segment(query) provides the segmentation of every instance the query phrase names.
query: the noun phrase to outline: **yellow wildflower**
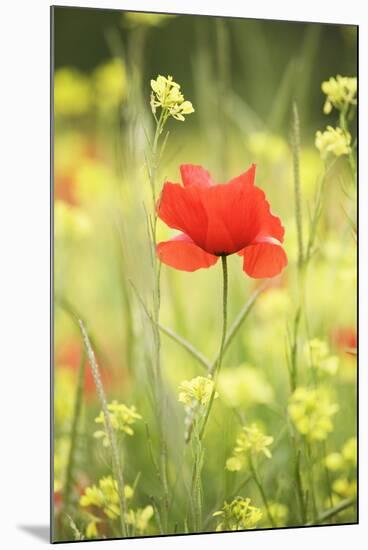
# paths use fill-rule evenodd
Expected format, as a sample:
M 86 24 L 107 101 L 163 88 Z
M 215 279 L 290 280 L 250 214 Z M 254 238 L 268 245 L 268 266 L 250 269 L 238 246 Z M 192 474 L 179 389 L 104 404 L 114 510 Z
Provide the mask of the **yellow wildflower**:
M 89 540 L 90 539 L 98 538 L 99 535 L 97 527 L 97 523 L 100 521 L 96 519 L 94 519 L 87 524 L 86 529 L 86 536 Z
M 326 374 L 333 375 L 337 372 L 339 364 L 339 360 L 337 356 L 331 355 L 330 356 L 328 344 L 324 341 L 317 338 L 314 338 L 305 344 L 304 349 L 304 353 L 307 360 L 311 365 L 314 368 Z
M 128 524 L 134 526 L 139 535 L 143 535 L 149 525 L 149 520 L 153 517 L 154 513 L 153 506 L 149 505 L 142 509 L 140 508 L 136 510 L 129 510 L 126 516 L 126 520 Z
M 198 376 L 189 381 L 184 381 L 180 384 L 179 389 L 179 394 L 178 401 L 188 406 L 192 406 L 198 404 L 203 406 L 207 405 L 209 401 L 213 391 L 214 383 L 212 379 L 202 376 Z M 218 394 L 216 391 L 214 398 L 218 398 Z
M 269 508 L 270 514 L 274 522 L 275 526 L 279 527 L 283 527 L 286 525 L 289 513 L 287 506 L 281 503 L 273 501 L 272 501 L 270 502 L 269 503 Z
M 351 437 L 344 445 L 342 451 L 342 455 L 346 464 L 352 467 L 356 467 L 357 463 L 357 438 L 355 437 Z
M 346 478 L 339 478 L 333 482 L 332 487 L 333 491 L 339 496 L 345 498 L 350 498 L 356 496 L 357 492 L 357 482 L 354 480 L 350 481 Z
M 336 78 L 332 77 L 327 81 L 324 81 L 321 86 L 322 91 L 327 97 L 322 111 L 326 114 L 330 113 L 334 107 L 339 110 L 341 110 L 349 105 L 356 105 L 357 81 L 357 77 L 343 77 L 337 74 Z
M 106 476 L 99 480 L 98 486 L 94 485 L 85 489 L 84 493 L 80 498 L 79 503 L 81 507 L 88 507 L 93 506 L 102 509 L 106 516 L 110 519 L 114 519 L 120 516 L 119 497 L 117 481 L 110 476 Z M 133 490 L 129 485 L 125 485 L 124 490 L 125 498 L 128 500 L 133 497 Z
M 250 427 L 244 426 L 240 434 L 236 440 L 236 445 L 233 451 L 233 455 L 226 461 L 226 468 L 230 471 L 240 471 L 246 464 L 248 453 L 255 455 L 262 453 L 269 459 L 273 456 L 268 448 L 273 442 L 274 438 L 263 433 L 254 422 Z
M 225 502 L 222 509 L 214 513 L 213 516 L 218 517 L 222 517 L 216 528 L 216 531 L 235 531 L 247 529 L 254 529 L 262 518 L 263 514 L 260 508 L 251 505 L 251 500 L 248 498 L 238 497 L 230 503 Z
M 290 399 L 288 408 L 289 414 L 297 430 L 309 440 L 324 440 L 333 429 L 332 417 L 338 410 L 338 404 L 332 403 L 327 392 L 324 388 L 311 389 L 304 387 L 300 387 L 295 390 Z
M 316 148 L 320 151 L 321 157 L 324 160 L 331 155 L 338 157 L 350 154 L 351 150 L 350 143 L 351 145 L 351 136 L 349 132 L 345 131 L 338 127 L 334 129 L 333 127 L 327 125 L 327 129 L 323 132 L 319 131 L 316 132 L 315 143 Z
M 116 401 L 111 402 L 113 403 L 108 404 L 108 408 L 113 429 L 118 432 L 122 432 L 132 436 L 134 432 L 131 426 L 138 420 L 142 418 L 141 415 L 136 412 L 136 408 L 133 406 L 129 407 L 124 404 L 120 404 Z M 105 447 L 110 445 L 108 434 L 105 430 L 99 430 L 94 433 L 94 437 L 98 439 L 102 438 L 102 442 Z M 102 410 L 94 421 L 98 424 L 105 424 L 105 418 Z
M 164 77 L 159 74 L 156 80 L 152 79 L 151 84 L 152 91 L 151 96 L 151 108 L 154 116 L 158 107 L 163 110 L 163 116 L 166 120 L 170 115 L 177 120 L 184 121 L 185 119 L 184 115 L 187 115 L 193 113 L 194 109 L 191 102 L 185 100 L 179 84 L 174 81 L 172 76 Z

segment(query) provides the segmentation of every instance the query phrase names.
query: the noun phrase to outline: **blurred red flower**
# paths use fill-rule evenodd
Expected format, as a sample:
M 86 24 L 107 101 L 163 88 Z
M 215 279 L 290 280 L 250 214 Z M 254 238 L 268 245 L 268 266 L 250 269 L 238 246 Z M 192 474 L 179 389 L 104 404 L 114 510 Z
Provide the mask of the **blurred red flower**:
M 332 341 L 335 346 L 340 349 L 348 353 L 356 354 L 357 345 L 357 332 L 355 327 L 338 327 L 333 330 L 332 335 Z
M 57 350 L 55 361 L 55 365 L 61 365 L 65 368 L 69 368 L 74 372 L 76 376 L 81 363 L 83 350 L 81 344 L 77 342 L 72 341 Z M 84 384 L 84 393 L 86 398 L 93 399 L 97 399 L 96 389 L 91 369 L 87 358 L 86 357 Z M 103 385 L 108 389 L 112 384 L 112 375 L 106 368 L 102 368 L 100 364 L 100 374 Z
M 252 278 L 267 278 L 277 276 L 287 264 L 287 256 L 281 245 L 284 235 L 284 229 L 279 218 L 270 213 L 270 206 L 263 191 L 254 185 L 255 171 L 254 163 L 246 172 L 224 184 L 214 184 L 208 172 L 200 166 L 188 164 L 179 166 L 184 187 L 175 183 L 165 182 L 157 208 L 158 216 L 170 227 L 182 232 L 168 241 L 157 244 L 157 255 L 163 263 L 180 270 L 191 271 L 212 266 L 218 261 L 219 257 L 236 253 L 243 256 L 243 270 Z

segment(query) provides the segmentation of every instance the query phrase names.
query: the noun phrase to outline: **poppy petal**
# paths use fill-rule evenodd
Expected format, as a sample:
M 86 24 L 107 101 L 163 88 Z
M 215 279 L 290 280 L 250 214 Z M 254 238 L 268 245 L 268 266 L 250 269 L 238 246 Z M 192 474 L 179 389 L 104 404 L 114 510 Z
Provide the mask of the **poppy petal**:
M 166 182 L 163 187 L 160 199 L 158 203 L 157 210 L 159 218 L 167 224 L 171 228 L 179 230 L 187 235 L 199 246 L 205 249 L 205 242 L 207 230 L 207 215 L 202 200 L 203 193 L 209 189 L 202 186 L 194 185 L 189 185 L 186 187 L 168 182 Z
M 252 185 L 254 184 L 256 169 L 256 164 L 252 164 L 250 168 L 245 172 L 234 178 L 229 181 L 228 183 L 235 183 L 248 184 Z
M 244 258 L 243 269 L 251 278 L 269 278 L 274 277 L 282 271 L 288 262 L 286 254 L 279 241 L 271 237 L 262 237 L 244 249 L 241 254 Z
M 184 164 L 180 166 L 181 178 L 184 186 L 194 185 L 206 187 L 213 185 L 209 172 L 202 167 L 198 165 L 188 164 Z
M 181 234 L 168 241 L 162 242 L 157 245 L 157 254 L 161 262 L 172 267 L 180 270 L 192 272 L 202 268 L 208 268 L 215 264 L 219 258 L 206 252 L 199 247 L 185 234 Z

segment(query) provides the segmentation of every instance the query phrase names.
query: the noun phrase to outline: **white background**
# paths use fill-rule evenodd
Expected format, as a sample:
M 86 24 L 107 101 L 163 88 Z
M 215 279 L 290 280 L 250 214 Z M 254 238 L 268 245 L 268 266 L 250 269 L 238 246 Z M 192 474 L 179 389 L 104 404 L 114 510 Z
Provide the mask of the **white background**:
M 16 0 L 2 3 L 0 21 L 0 244 L 0 318 L 1 322 L 0 357 L 0 404 L 1 408 L 0 457 L 0 544 L 3 548 L 45 548 L 49 515 L 49 181 L 49 0 Z M 230 544 L 231 548 L 286 549 L 328 548 L 345 550 L 351 545 L 360 548 L 364 536 L 367 540 L 367 417 L 367 295 L 365 283 L 368 279 L 367 266 L 367 162 L 368 88 L 367 84 L 368 18 L 364 11 L 364 1 L 307 0 L 303 2 L 291 0 L 245 2 L 212 0 L 98 1 L 65 2 L 58 4 L 195 13 L 360 24 L 360 98 L 360 279 L 361 283 L 360 302 L 360 417 L 361 421 L 360 444 L 360 526 L 299 529 L 295 530 L 184 537 L 93 543 L 93 547 L 111 548 L 121 546 L 133 549 L 147 548 L 222 547 Z M 29 533 L 32 529 L 44 534 L 44 541 Z

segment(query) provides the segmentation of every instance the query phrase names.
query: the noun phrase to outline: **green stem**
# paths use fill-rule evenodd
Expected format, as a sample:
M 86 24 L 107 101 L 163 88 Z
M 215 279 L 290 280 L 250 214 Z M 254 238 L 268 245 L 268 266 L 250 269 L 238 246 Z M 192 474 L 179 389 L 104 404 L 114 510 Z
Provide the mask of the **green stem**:
M 263 503 L 264 504 L 269 521 L 272 527 L 275 527 L 275 523 L 269 508 L 268 500 L 265 493 L 263 486 L 259 478 L 258 473 L 252 459 L 251 453 L 249 453 L 249 464 L 252 475 L 255 482 L 260 493 Z
M 356 498 L 351 498 L 345 500 L 341 502 L 333 508 L 323 513 L 317 518 L 315 523 L 311 522 L 305 525 L 309 526 L 317 524 L 318 525 L 329 519 L 352 506 L 356 504 Z
M 160 264 L 157 259 L 156 252 L 157 236 L 157 224 L 156 201 L 157 197 L 156 188 L 156 177 L 159 159 L 158 150 L 159 139 L 166 121 L 164 108 L 162 110 L 160 116 L 157 122 L 152 149 L 152 156 L 151 167 L 149 173 L 153 205 L 152 249 L 154 275 L 153 310 L 153 332 L 155 348 L 155 394 L 158 424 L 160 451 L 160 462 L 161 481 L 163 488 L 162 513 L 164 525 L 167 526 L 167 521 L 169 502 L 169 495 L 167 471 L 167 446 L 164 432 L 165 400 L 161 366 L 161 343 L 159 323 L 160 309 Z
M 313 517 L 313 521 L 316 522 L 318 514 L 317 508 L 316 495 L 315 486 L 314 473 L 311 447 L 309 442 L 306 442 L 306 446 L 307 452 L 308 462 L 309 480 L 311 493 Z
M 205 430 L 212 407 L 216 390 L 218 376 L 221 369 L 225 345 L 227 330 L 227 313 L 228 291 L 228 279 L 227 256 L 222 254 L 221 258 L 222 262 L 223 280 L 223 302 L 222 313 L 223 319 L 222 334 L 219 353 L 217 361 L 212 366 L 209 372 L 209 375 L 214 377 L 214 384 L 213 388 L 200 432 L 199 439 L 203 439 Z
M 299 158 L 300 154 L 300 127 L 299 116 L 296 101 L 293 102 L 292 131 L 292 151 L 294 175 L 294 190 L 295 204 L 296 222 L 298 242 L 298 263 L 299 269 L 303 264 L 304 257 L 303 246 L 302 214 L 301 203 L 301 192 L 300 169 L 300 162 Z

